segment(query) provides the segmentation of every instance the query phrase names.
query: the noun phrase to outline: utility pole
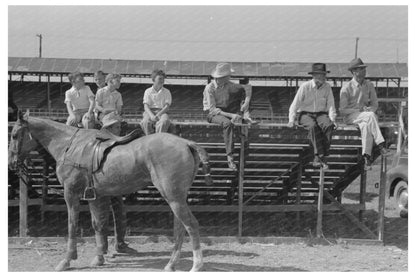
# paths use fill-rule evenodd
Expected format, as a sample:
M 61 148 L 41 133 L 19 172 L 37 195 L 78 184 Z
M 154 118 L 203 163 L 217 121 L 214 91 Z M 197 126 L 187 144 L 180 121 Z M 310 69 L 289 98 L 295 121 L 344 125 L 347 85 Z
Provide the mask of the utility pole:
M 400 48 L 396 47 L 396 63 L 399 63 L 399 49 Z
M 358 50 L 358 45 L 359 37 L 356 37 L 355 52 L 355 58 L 357 58 Z
M 42 34 L 38 34 L 35 36 L 39 37 L 39 58 L 42 58 Z

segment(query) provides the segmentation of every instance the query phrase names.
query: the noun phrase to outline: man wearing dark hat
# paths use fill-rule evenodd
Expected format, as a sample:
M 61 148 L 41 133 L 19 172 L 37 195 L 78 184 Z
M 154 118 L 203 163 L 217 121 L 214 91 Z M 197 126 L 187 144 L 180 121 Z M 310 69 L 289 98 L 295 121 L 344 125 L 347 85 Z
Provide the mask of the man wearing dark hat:
M 233 126 L 233 122 L 241 121 L 242 117 L 238 114 L 240 111 L 240 107 L 245 91 L 243 87 L 230 81 L 230 76 L 233 71 L 229 63 L 219 63 L 210 75 L 214 78 L 205 88 L 203 94 L 203 107 L 204 111 L 208 111 L 208 115 L 207 118 L 208 122 L 220 124 L 223 128 L 223 134 L 227 156 L 228 166 L 233 170 L 238 170 L 233 159 L 234 144 L 233 137 L 234 130 Z
M 331 145 L 332 132 L 336 126 L 335 120 L 336 116 L 333 93 L 330 84 L 326 80 L 326 74 L 330 72 L 326 70 L 326 65 L 322 63 L 314 63 L 312 66 L 312 71 L 308 73 L 312 75 L 313 79 L 302 84 L 299 88 L 289 110 L 289 120 L 288 127 L 292 127 L 297 123 L 309 131 L 308 137 L 314 149 L 314 156 L 313 165 L 324 169 L 328 168 L 325 157 L 329 156 L 330 143 Z M 298 122 L 295 121 L 298 116 Z
M 378 101 L 374 85 L 369 81 L 365 79 L 366 75 L 366 66 L 360 58 L 356 58 L 351 61 L 348 70 L 352 73 L 353 77 L 351 81 L 347 82 L 342 88 L 340 94 L 340 112 L 343 117 L 346 124 L 357 124 L 361 130 L 362 142 L 362 152 L 365 163 L 365 169 L 367 170 L 371 169 L 371 155 L 374 141 L 378 146 L 382 155 L 387 155 L 388 151 L 385 146 L 385 141 L 380 130 L 375 113 L 378 107 Z

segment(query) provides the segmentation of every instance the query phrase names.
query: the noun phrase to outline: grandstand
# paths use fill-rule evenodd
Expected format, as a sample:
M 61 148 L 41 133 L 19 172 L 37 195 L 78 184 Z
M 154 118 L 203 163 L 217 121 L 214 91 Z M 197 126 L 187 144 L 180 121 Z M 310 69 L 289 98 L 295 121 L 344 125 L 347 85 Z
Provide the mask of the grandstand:
M 289 130 L 281 123 L 286 123 L 288 110 L 300 82 L 310 78 L 307 74 L 310 65 L 302 63 L 233 63 L 236 79 L 247 77 L 251 80 L 271 80 L 280 81 L 279 86 L 253 85 L 252 117 L 263 124 L 247 129 L 239 127 L 236 135 L 239 172 L 232 172 L 227 166 L 220 127 L 207 123 L 202 108 L 202 94 L 207 77 L 216 63 L 208 62 L 141 61 L 9 58 L 9 91 L 20 109 L 30 108 L 32 115 L 46 117 L 57 120 L 63 120 L 68 116 L 63 102 L 65 92 L 71 86 L 62 79 L 70 71 L 80 70 L 90 76 L 99 69 L 109 72 L 117 72 L 129 78 L 148 78 L 153 68 L 162 68 L 168 73 L 168 78 L 201 80 L 200 85 L 166 84 L 167 88 L 172 92 L 173 102 L 169 113 L 177 126 L 176 135 L 196 141 L 209 152 L 214 183 L 210 188 L 205 185 L 200 171 L 188 196 L 194 211 L 205 212 L 271 212 L 315 210 L 317 201 L 319 172 L 309 165 L 309 148 L 305 130 Z M 331 170 L 327 172 L 324 182 L 326 191 L 340 201 L 344 189 L 359 176 L 363 177 L 359 132 L 355 127 L 343 126 L 334 133 L 334 141 L 329 161 Z M 66 210 L 61 196 L 62 188 L 53 172 L 54 164 L 46 163 L 37 153 L 33 153 L 32 165 L 28 165 L 28 176 L 34 183 L 35 190 L 41 195 L 40 208 L 42 212 Z M 370 64 L 368 72 L 374 82 L 395 83 L 395 87 L 379 86 L 379 97 L 407 99 L 407 88 L 400 88 L 400 80 L 407 76 L 407 64 Z M 151 84 L 123 82 L 119 91 L 123 94 L 124 116 L 128 123 L 128 131 L 138 127 L 143 112 L 142 101 L 144 92 Z M 133 204 L 126 207 L 127 211 L 139 210 L 145 212 L 170 211 L 155 188 L 151 187 L 135 194 Z M 390 144 L 396 144 L 397 116 L 399 108 L 388 102 L 381 107 L 379 116 Z M 332 84 L 336 105 L 339 105 L 339 92 L 343 81 L 351 79 L 344 64 L 329 64 L 329 79 Z M 60 78 L 60 82 L 43 82 L 25 81 L 23 76 L 43 76 Z M 365 187 L 360 187 L 360 204 L 348 206 L 357 212 L 365 209 L 364 200 Z M 340 210 L 336 204 L 326 201 L 326 210 Z M 88 84 L 95 91 L 95 84 Z M 239 235 L 243 229 L 239 224 Z M 248 132 L 247 136 L 240 135 Z

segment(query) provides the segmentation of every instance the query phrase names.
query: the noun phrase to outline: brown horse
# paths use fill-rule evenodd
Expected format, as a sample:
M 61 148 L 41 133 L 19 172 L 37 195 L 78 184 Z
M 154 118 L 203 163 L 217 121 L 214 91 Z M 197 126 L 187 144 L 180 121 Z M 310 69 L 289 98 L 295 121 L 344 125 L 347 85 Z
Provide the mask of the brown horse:
M 97 200 L 89 201 L 93 227 L 95 231 L 97 252 L 90 266 L 99 266 L 104 264 L 105 244 L 104 227 L 108 218 L 109 200 L 111 196 L 127 194 L 131 193 L 153 184 L 168 203 L 176 217 L 182 224 L 178 224 L 172 256 L 164 270 L 173 271 L 179 257 L 185 231 L 189 234 L 193 249 L 193 266 L 191 271 L 199 271 L 203 265 L 198 223 L 188 206 L 186 200 L 188 191 L 192 183 L 202 160 L 204 171 L 208 175 L 208 157 L 206 151 L 195 143 L 167 133 L 160 133 L 139 138 L 127 144 L 117 146 L 111 150 L 99 171 L 95 172 L 93 177 Z M 89 178 L 86 171 L 73 165 L 62 162 L 62 158 L 70 145 L 74 147 L 80 147 L 89 141 L 95 140 L 99 130 L 81 130 L 51 120 L 31 117 L 27 114 L 23 115 L 19 112 L 19 118 L 16 122 L 12 131 L 9 152 L 9 166 L 13 168 L 26 157 L 29 152 L 39 147 L 46 149 L 57 161 L 56 173 L 59 181 L 64 186 L 64 196 L 68 210 L 68 240 L 66 257 L 57 265 L 56 270 L 61 271 L 69 268 L 71 260 L 77 260 L 76 233 L 80 204 L 80 199 L 88 183 Z

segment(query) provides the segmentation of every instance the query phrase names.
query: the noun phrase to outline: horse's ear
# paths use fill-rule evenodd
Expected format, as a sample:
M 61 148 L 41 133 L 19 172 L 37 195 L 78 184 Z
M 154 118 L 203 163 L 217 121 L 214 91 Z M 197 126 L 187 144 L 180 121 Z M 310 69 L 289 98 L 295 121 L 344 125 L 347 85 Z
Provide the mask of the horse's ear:
M 18 121 L 23 120 L 23 114 L 21 110 L 18 110 L 17 113 L 17 119 Z
M 28 108 L 26 112 L 22 117 L 22 119 L 26 121 L 29 119 L 30 112 Z

